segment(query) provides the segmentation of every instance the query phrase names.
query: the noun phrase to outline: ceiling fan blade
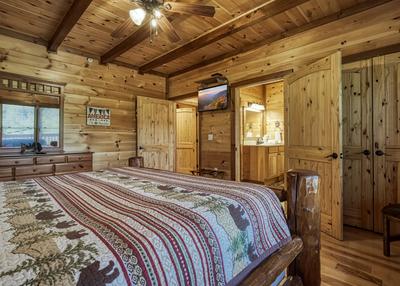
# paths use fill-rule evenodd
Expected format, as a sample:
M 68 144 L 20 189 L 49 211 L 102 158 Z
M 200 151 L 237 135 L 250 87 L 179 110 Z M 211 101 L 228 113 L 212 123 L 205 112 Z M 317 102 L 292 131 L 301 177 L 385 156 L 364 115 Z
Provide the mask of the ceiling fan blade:
M 181 39 L 179 35 L 176 32 L 170 21 L 167 19 L 168 18 L 164 16 L 159 19 L 158 20 L 158 24 L 161 30 L 166 33 L 170 41 L 174 43 L 180 41 Z
M 120 24 L 111 34 L 112 37 L 115 38 L 121 38 L 129 34 L 133 31 L 135 26 L 133 22 L 129 16 L 125 21 Z
M 164 7 L 167 11 L 184 14 L 192 14 L 209 17 L 214 17 L 215 13 L 216 12 L 215 7 L 202 5 L 185 3 L 175 2 L 164 2 Z

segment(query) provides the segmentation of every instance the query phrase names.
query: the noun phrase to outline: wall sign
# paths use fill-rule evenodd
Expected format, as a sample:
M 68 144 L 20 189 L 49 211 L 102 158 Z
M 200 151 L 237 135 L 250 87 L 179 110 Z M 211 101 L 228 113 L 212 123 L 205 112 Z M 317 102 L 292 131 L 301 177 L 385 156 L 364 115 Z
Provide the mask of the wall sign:
M 88 105 L 87 110 L 87 125 L 94 126 L 110 126 L 111 124 L 111 110 L 107 108 L 89 107 Z

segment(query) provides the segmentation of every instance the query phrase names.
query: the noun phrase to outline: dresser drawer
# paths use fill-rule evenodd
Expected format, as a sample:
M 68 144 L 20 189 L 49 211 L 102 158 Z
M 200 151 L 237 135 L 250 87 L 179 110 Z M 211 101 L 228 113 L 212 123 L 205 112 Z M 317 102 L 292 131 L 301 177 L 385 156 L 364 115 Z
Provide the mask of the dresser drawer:
M 45 156 L 43 157 L 38 157 L 37 156 L 36 161 L 38 165 L 45 164 L 61 163 L 65 163 L 65 156 Z
M 279 148 L 277 147 L 269 147 L 269 153 L 278 153 Z
M 5 178 L 14 176 L 12 174 L 13 169 L 11 168 L 0 168 L 0 178 Z
M 28 176 L 35 175 L 33 176 L 40 175 L 49 175 L 49 176 L 53 174 L 53 165 L 33 165 L 35 166 L 17 167 L 15 169 L 15 176 L 18 177 Z
M 56 175 L 59 174 L 71 173 L 76 172 L 81 172 L 92 171 L 92 162 L 90 161 L 82 161 L 84 162 L 79 162 L 69 163 L 59 164 L 55 165 L 55 171 Z
M 33 165 L 34 163 L 34 158 L 32 157 L 28 157 L 30 158 L 14 158 L 0 159 L 0 167 L 11 166 L 29 165 Z
M 90 154 L 79 154 L 75 155 L 68 155 L 68 162 L 79 162 L 88 161 L 92 161 L 92 155 Z

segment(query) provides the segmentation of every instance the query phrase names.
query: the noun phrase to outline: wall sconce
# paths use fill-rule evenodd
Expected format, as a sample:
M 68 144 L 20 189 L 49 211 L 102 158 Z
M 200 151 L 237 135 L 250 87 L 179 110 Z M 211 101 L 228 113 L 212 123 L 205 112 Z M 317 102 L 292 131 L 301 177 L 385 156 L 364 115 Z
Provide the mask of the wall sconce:
M 261 104 L 255 103 L 248 103 L 248 107 L 245 109 L 248 111 L 258 112 L 265 111 L 265 106 Z

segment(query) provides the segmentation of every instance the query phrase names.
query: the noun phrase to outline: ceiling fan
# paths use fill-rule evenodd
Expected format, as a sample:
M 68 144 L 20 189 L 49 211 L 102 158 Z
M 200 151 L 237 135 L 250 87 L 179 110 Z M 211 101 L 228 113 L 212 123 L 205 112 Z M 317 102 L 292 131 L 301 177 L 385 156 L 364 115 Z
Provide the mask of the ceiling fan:
M 144 23 L 150 22 L 151 34 L 157 34 L 159 28 L 166 33 L 171 42 L 176 42 L 181 39 L 174 28 L 167 16 L 168 13 L 176 13 L 192 15 L 197 15 L 207 17 L 213 17 L 215 14 L 215 7 L 203 5 L 186 3 L 158 0 L 132 0 L 130 1 L 140 6 L 129 11 L 129 15 L 131 20 L 135 25 L 140 26 Z

